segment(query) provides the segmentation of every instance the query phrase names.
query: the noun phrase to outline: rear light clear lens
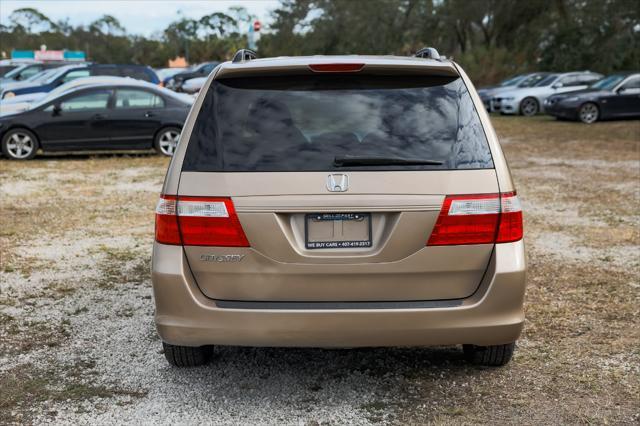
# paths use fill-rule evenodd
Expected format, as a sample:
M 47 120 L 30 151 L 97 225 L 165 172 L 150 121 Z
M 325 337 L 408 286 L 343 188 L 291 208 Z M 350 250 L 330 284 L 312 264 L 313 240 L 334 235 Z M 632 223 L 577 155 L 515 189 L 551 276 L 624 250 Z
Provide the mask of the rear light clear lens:
M 515 193 L 506 193 L 502 194 L 483 194 L 447 196 L 431 235 L 427 243 L 428 246 L 481 244 L 512 242 L 521 239 L 523 234 L 521 205 Z
M 248 247 L 249 245 L 234 208 L 231 198 L 186 197 L 162 196 L 156 209 L 156 241 L 165 244 L 177 244 L 203 246 Z

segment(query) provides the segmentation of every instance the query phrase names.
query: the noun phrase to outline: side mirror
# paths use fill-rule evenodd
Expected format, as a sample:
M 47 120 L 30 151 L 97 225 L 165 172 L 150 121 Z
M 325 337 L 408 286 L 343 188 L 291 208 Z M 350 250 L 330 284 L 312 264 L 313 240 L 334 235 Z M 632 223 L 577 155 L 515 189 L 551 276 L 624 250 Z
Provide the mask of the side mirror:
M 564 86 L 563 83 L 558 82 L 558 83 L 553 84 L 552 87 L 554 89 L 562 88 Z
M 53 105 L 52 114 L 53 116 L 57 116 L 61 114 L 62 110 L 61 105 L 59 104 L 55 104 Z

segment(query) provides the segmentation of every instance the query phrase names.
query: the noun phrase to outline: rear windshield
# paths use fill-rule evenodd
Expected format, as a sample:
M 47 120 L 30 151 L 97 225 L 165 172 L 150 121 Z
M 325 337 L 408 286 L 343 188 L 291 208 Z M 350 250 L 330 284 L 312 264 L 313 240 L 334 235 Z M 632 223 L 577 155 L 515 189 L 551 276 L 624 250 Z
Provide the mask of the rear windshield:
M 477 169 L 494 168 L 487 141 L 477 113 L 464 83 L 459 77 L 409 77 L 334 75 L 300 76 L 239 78 L 215 80 L 206 95 L 195 123 L 183 165 L 183 171 L 257 172 L 262 171 L 287 171 Z M 411 159 L 413 164 L 371 164 L 366 161 L 356 165 L 350 162 L 340 164 L 339 158 Z M 433 164 L 415 164 L 416 160 Z

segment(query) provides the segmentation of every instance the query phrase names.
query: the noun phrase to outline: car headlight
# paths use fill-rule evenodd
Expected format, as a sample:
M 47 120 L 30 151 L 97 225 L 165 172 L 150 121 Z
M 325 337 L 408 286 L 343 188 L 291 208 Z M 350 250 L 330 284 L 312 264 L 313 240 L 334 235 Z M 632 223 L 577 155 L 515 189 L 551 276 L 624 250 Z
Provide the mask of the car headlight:
M 12 98 L 16 96 L 14 92 L 8 91 L 10 92 L 6 92 L 3 96 L 3 99 L 7 99 Z
M 511 101 L 515 100 L 515 97 L 502 97 L 504 98 L 500 98 L 504 101 Z
M 578 101 L 579 99 L 579 97 L 575 96 L 571 97 L 570 97 L 563 99 L 566 101 L 571 102 Z

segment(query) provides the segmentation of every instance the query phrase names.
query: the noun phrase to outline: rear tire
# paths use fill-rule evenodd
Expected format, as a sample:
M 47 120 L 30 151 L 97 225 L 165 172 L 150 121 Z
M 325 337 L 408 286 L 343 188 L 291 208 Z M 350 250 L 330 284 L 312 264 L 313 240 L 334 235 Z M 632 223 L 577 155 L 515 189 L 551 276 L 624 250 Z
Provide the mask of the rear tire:
M 167 361 L 172 365 L 178 367 L 194 367 L 203 365 L 209 362 L 213 352 L 211 346 L 193 347 L 173 345 L 163 342 L 164 354 Z
M 486 366 L 504 366 L 511 360 L 515 347 L 515 342 L 507 344 L 487 346 L 463 345 L 463 349 L 466 360 L 472 364 Z
M 12 160 L 28 160 L 34 158 L 39 147 L 38 139 L 34 133 L 24 128 L 15 128 L 6 132 L 1 141 L 1 149 L 4 156 Z
M 531 97 L 527 97 L 521 101 L 520 106 L 520 111 L 521 115 L 526 116 L 535 116 L 540 111 L 539 104 L 536 98 Z
M 154 147 L 158 154 L 166 156 L 172 156 L 176 150 L 180 135 L 181 129 L 177 127 L 164 127 L 158 131 L 155 137 L 154 142 Z

